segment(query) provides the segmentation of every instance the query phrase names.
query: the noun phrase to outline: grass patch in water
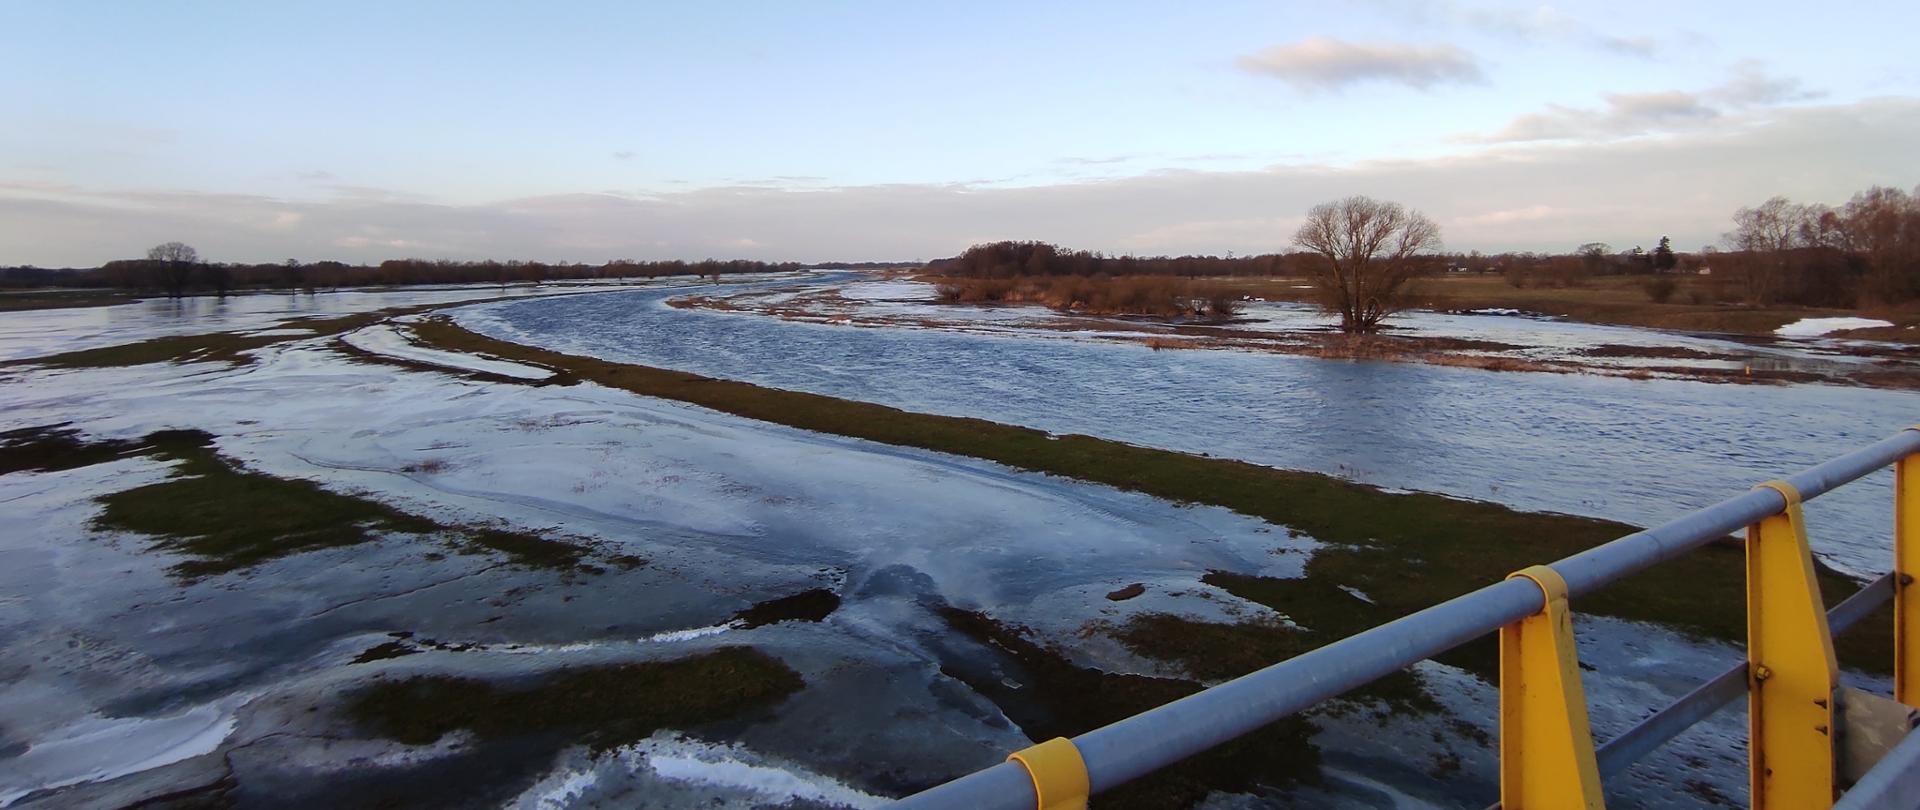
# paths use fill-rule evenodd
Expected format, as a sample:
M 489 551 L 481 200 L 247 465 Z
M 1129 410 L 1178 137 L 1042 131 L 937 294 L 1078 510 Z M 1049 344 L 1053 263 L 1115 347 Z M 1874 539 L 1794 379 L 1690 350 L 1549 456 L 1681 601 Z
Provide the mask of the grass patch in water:
M 225 332 L 157 337 L 137 342 L 0 362 L 0 366 L 28 366 L 63 369 L 125 367 L 165 362 L 188 363 L 214 362 L 238 366 L 254 363 L 251 351 L 275 344 L 340 334 L 396 316 L 427 311 L 442 304 L 399 307 L 328 318 L 292 318 L 256 331 L 263 331 L 267 328 L 312 330 L 310 334 L 276 335 L 250 335 L 243 332 Z
M 158 457 L 181 462 L 170 479 L 98 497 L 104 509 L 94 522 L 96 529 L 132 532 L 157 537 L 156 547 L 191 557 L 173 566 L 173 572 L 190 579 L 242 569 L 269 559 L 318 548 L 354 545 L 377 537 L 383 532 L 433 533 L 441 528 L 438 524 L 365 499 L 330 492 L 312 483 L 245 471 L 211 449 L 212 436 L 198 431 L 170 431 L 150 435 L 146 440 Z
M 237 333 L 218 333 L 214 334 L 159 337 L 135 343 L 86 349 L 47 356 L 10 361 L 6 365 L 28 365 L 63 369 L 123 367 L 165 362 L 217 362 L 239 365 L 250 364 L 254 359 L 246 352 L 290 339 L 288 336 L 253 336 Z
M 506 555 L 511 563 L 527 567 L 566 571 L 571 570 L 597 574 L 602 570 L 586 563 L 589 551 L 586 547 L 529 533 L 508 531 L 495 528 L 467 528 L 461 531 L 467 544 L 464 553 L 481 553 L 491 551 Z
M 132 532 L 157 538 L 153 547 L 189 557 L 171 567 L 174 574 L 190 580 L 247 568 L 267 560 L 317 549 L 355 545 L 392 533 L 450 534 L 474 553 L 496 552 L 505 555 L 513 565 L 597 574 L 604 570 L 585 562 L 590 550 L 578 545 L 533 534 L 488 527 L 451 526 L 364 498 L 330 491 L 314 483 L 246 470 L 213 450 L 211 434 L 191 430 L 159 431 L 137 442 L 88 443 L 56 430 L 50 446 L 67 448 L 67 461 L 92 463 L 143 453 L 178 463 L 169 479 L 97 497 L 104 510 L 92 521 L 95 530 Z
M 977 612 L 944 607 L 940 615 L 955 630 L 1008 656 L 1024 676 L 1025 683 L 1009 683 L 1006 678 L 975 671 L 947 671 L 993 702 L 1033 740 L 1044 740 L 1059 736 L 1070 737 L 1198 692 L 1202 685 L 1186 680 L 1111 673 L 1077 666 L 1058 653 L 1027 640 L 1020 632 Z M 1317 728 L 1302 717 L 1290 717 L 1211 750 L 1102 794 L 1096 805 L 1105 808 L 1170 808 L 1196 805 L 1214 790 L 1247 791 L 1263 786 L 1280 787 L 1319 780 L 1319 753 L 1309 740 Z
M 439 317 L 412 325 L 425 343 L 449 350 L 475 352 L 567 371 L 581 379 L 643 395 L 687 402 L 743 417 L 820 432 L 986 459 L 1009 466 L 1137 491 L 1176 502 L 1215 505 L 1293 528 L 1332 545 L 1315 553 L 1302 580 L 1275 580 L 1270 597 L 1290 605 L 1281 610 L 1330 641 L 1496 582 L 1516 570 L 1568 556 L 1636 531 L 1627 524 L 1562 514 L 1522 512 L 1493 503 L 1422 493 L 1393 492 L 1329 476 L 1144 447 L 1082 435 L 1058 435 L 984 420 L 916 413 L 880 405 L 571 355 L 482 336 Z M 1576 600 L 1574 610 L 1670 625 L 1682 631 L 1738 643 L 1745 638 L 1744 562 L 1738 546 L 1715 546 L 1678 558 Z M 1840 646 L 1844 663 L 1872 671 L 1890 671 L 1891 613 L 1883 608 Z M 1821 564 L 1818 577 L 1830 606 L 1857 589 L 1858 583 Z M 1331 582 L 1352 585 L 1372 594 L 1379 610 L 1366 610 L 1347 594 L 1333 592 Z M 1473 648 L 1491 653 L 1492 645 L 1483 641 Z M 1368 620 L 1364 625 L 1352 620 L 1357 610 Z
M 78 429 L 69 427 L 69 423 L 15 429 L 0 433 L 0 474 L 24 471 L 55 471 L 73 469 L 116 460 L 141 454 L 147 450 L 145 442 L 130 440 L 87 441 Z
M 466 730 L 485 740 L 557 732 L 600 751 L 642 739 L 663 728 L 683 729 L 769 707 L 805 686 L 801 677 L 781 661 L 751 648 L 729 647 L 682 659 L 566 669 L 550 673 L 532 684 L 511 686 L 463 677 L 431 676 L 379 682 L 352 695 L 346 708 L 350 716 L 381 737 L 412 745 L 428 745 L 453 731 Z
M 351 664 L 359 664 L 402 657 L 409 655 L 418 654 L 418 650 L 402 640 L 393 640 L 371 647 L 362 652 L 350 661 Z
M 739 623 L 743 630 L 786 621 L 821 622 L 841 605 L 841 598 L 831 590 L 817 588 L 762 602 L 735 614 L 734 621 Z

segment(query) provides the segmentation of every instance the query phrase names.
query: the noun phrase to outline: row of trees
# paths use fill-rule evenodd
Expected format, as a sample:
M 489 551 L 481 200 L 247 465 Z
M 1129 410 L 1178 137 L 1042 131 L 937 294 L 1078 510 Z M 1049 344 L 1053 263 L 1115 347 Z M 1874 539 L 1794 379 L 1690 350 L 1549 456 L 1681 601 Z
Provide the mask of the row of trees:
M 58 286 L 108 288 L 181 296 L 192 293 L 225 293 L 239 289 L 331 289 L 345 287 L 466 283 L 538 283 L 551 280 L 638 278 L 692 275 L 714 277 L 730 274 L 785 271 L 814 267 L 844 267 L 840 264 L 805 265 L 797 262 L 768 262 L 744 260 L 662 261 L 615 260 L 600 264 L 523 261 L 471 261 L 392 259 L 373 265 L 353 265 L 336 261 L 266 263 L 256 264 L 205 262 L 194 248 L 181 242 L 169 242 L 150 249 L 145 258 L 112 261 L 92 269 L 47 270 L 33 267 L 0 268 L 0 287 Z
M 1867 303 L 1900 304 L 1920 297 L 1920 186 L 1912 192 L 1877 186 L 1858 193 L 1841 207 L 1795 203 L 1784 197 L 1774 197 L 1755 207 L 1740 209 L 1734 216 L 1735 228 L 1723 237 L 1733 268 L 1739 271 L 1748 301 L 1764 305 L 1778 303 L 1849 307 Z
M 962 278 L 1010 278 L 1034 276 L 1107 276 L 1172 275 L 1193 277 L 1206 276 L 1281 276 L 1302 275 L 1308 258 L 1299 254 L 1266 254 L 1246 257 L 1216 256 L 1143 257 L 1128 255 L 1115 256 L 1089 251 L 1071 250 L 1040 241 L 1002 241 L 972 246 L 956 257 L 928 262 L 927 270 L 941 275 Z

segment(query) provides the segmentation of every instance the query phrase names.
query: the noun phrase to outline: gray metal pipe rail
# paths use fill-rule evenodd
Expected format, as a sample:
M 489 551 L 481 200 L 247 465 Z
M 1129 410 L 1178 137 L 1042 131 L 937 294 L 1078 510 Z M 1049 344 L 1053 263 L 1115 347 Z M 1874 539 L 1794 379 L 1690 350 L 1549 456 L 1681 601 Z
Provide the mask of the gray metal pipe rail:
M 1662 746 L 1684 731 L 1745 694 L 1747 690 L 1747 663 L 1742 661 L 1599 747 L 1595 752 L 1599 771 L 1603 777 L 1611 777 L 1625 771 L 1641 758 Z M 1893 575 L 1887 574 L 1880 577 L 1828 612 L 1830 631 L 1838 636 L 1893 598 Z
M 1541 611 L 1544 597 L 1539 586 L 1522 578 L 1499 582 L 1161 706 L 1071 738 L 1086 766 L 1090 792 L 1097 794 L 1221 744 Z M 1772 489 L 1755 489 L 1661 525 L 1631 534 L 1551 564 L 1566 582 L 1570 599 L 1736 532 L 1786 508 L 1785 496 Z M 1030 810 L 1039 801 L 1027 770 L 1016 762 L 1004 762 L 900 800 L 895 806 L 912 810 Z M 1806 501 L 1920 451 L 1920 431 L 1909 430 L 1784 478 Z

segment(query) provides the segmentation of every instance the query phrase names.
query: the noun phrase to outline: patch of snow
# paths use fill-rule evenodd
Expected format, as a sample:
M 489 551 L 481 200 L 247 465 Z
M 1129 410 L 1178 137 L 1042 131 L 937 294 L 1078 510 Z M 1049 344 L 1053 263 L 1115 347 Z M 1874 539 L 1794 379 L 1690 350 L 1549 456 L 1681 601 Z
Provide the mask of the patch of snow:
M 394 325 L 380 324 L 361 329 L 343 336 L 342 340 L 350 346 L 373 354 L 442 367 L 528 380 L 543 380 L 553 376 L 553 372 L 544 368 L 427 348 L 413 343 Z
M 1371 604 L 1375 604 L 1375 602 L 1369 595 L 1357 588 L 1347 585 L 1338 585 L 1339 589 L 1359 600 Z
M 270 328 L 242 333 L 248 336 L 261 337 L 307 336 L 313 335 L 312 329 L 300 328 Z
M 1783 326 L 1776 330 L 1775 334 L 1784 337 L 1817 337 L 1844 330 L 1894 326 L 1890 321 L 1853 317 L 1828 317 L 1826 318 L 1805 318 Z

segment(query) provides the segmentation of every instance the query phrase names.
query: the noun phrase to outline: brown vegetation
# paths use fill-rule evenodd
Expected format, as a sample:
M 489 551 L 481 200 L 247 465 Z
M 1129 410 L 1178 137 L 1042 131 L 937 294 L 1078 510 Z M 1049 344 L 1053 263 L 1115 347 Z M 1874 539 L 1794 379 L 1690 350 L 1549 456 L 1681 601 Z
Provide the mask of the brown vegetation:
M 1014 279 L 994 278 L 948 278 L 936 284 L 936 300 L 942 303 L 1028 303 L 1044 305 L 1056 311 L 1100 315 L 1140 316 L 1220 322 L 1231 319 L 1238 310 L 1239 296 L 1224 286 L 1167 276 L 1052 276 Z
M 1068 250 L 1049 243 L 1033 241 L 1002 241 L 971 246 L 959 256 L 929 262 L 925 270 L 943 276 L 969 278 L 1008 278 L 1038 276 L 1123 276 L 1146 275 L 1208 276 L 1265 276 L 1298 274 L 1304 255 L 1269 254 L 1244 257 L 1189 256 L 1167 257 L 1110 256 L 1096 252 Z

